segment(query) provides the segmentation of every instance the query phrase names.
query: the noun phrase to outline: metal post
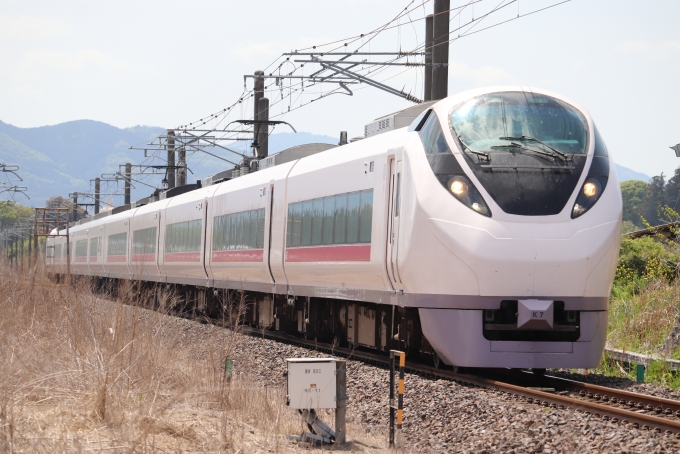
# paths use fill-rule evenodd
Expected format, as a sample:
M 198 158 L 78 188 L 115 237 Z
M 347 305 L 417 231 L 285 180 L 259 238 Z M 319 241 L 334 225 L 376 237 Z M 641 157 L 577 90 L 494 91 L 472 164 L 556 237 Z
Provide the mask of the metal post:
M 100 205 L 100 178 L 95 178 L 95 184 L 94 205 L 94 213 L 95 215 L 99 213 Z
M 186 167 L 186 149 L 183 147 L 178 148 L 177 177 L 177 186 L 182 186 L 186 185 L 187 172 Z
M 255 128 L 258 132 L 258 136 L 257 141 L 259 146 L 257 152 L 257 157 L 260 159 L 268 157 L 268 141 L 269 127 L 267 123 L 269 120 L 269 98 L 263 97 L 258 100 L 259 110 L 258 120 L 265 123 L 258 124 L 259 128 Z
M 175 187 L 175 135 L 174 130 L 168 130 L 167 133 L 167 180 L 168 184 L 166 188 L 171 189 Z
M 262 97 L 264 97 L 264 72 L 260 70 L 254 71 L 254 101 L 253 120 L 258 121 L 260 112 L 260 106 L 259 102 Z M 253 127 L 254 133 L 253 142 L 257 143 L 259 139 L 259 129 L 256 124 Z
M 402 446 L 402 433 L 403 411 L 404 378 L 405 368 L 405 352 L 402 351 L 390 350 L 390 399 L 389 403 L 390 407 L 389 436 L 389 446 L 395 446 L 398 448 Z M 395 379 L 396 369 L 395 356 L 399 356 L 399 377 L 397 389 L 397 401 L 395 407 Z M 396 431 L 395 428 L 395 409 L 396 411 Z
M 131 203 L 130 199 L 131 193 L 130 195 L 131 177 L 131 163 L 126 163 L 125 166 L 125 181 L 124 200 L 124 204 L 126 204 L 127 205 Z
M 347 398 L 346 365 L 346 361 L 338 360 L 336 363 L 336 399 L 335 422 L 335 440 L 336 444 L 342 444 L 346 443 L 346 418 Z
M 73 205 L 73 215 L 72 213 L 73 222 L 77 222 L 77 212 L 78 198 L 78 194 L 79 193 L 75 192 L 72 197 Z
M 394 351 L 391 351 L 390 354 L 389 367 L 390 373 L 389 388 L 390 386 L 389 397 L 389 446 L 394 446 L 394 428 L 395 417 L 394 394 L 395 389 L 394 370 L 395 370 L 394 366 L 395 364 Z
M 449 51 L 449 20 L 450 0 L 435 0 L 434 7 L 433 32 L 433 43 L 432 62 L 435 66 L 432 69 L 432 100 L 437 100 L 445 98 L 448 93 L 448 73 Z
M 340 140 L 338 144 L 340 146 L 348 144 L 347 131 L 341 131 L 340 134 Z
M 432 98 L 432 68 L 431 64 L 433 60 L 432 58 L 433 30 L 433 24 L 434 16 L 429 14 L 426 18 L 425 47 L 425 63 L 426 65 L 424 69 L 424 88 L 423 101 L 430 101 Z

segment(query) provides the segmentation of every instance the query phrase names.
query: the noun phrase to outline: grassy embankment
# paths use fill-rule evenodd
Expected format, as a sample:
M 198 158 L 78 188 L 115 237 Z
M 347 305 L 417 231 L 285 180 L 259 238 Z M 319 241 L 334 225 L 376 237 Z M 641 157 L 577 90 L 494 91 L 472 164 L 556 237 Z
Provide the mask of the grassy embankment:
M 170 310 L 148 311 L 124 296 L 119 297 L 124 304 L 111 302 L 91 293 L 85 282 L 73 287 L 52 282 L 42 273 L 22 273 L 0 266 L 0 434 L 0 452 L 63 452 L 67 451 L 124 452 L 289 452 L 301 449 L 285 441 L 286 434 L 299 434 L 304 429 L 296 415 L 285 404 L 285 389 L 268 386 L 249 374 L 247 352 L 242 352 L 244 359 L 237 359 L 234 380 L 225 380 L 225 357 L 238 357 L 240 335 L 234 331 L 166 315 Z M 241 313 L 243 301 L 228 305 L 227 315 Z M 366 436 L 358 425 L 349 423 L 349 434 Z M 175 302 L 163 296 L 161 306 L 171 308 Z M 346 450 L 363 450 L 357 443 L 346 446 Z M 131 289 L 122 289 L 121 294 L 137 294 Z
M 623 239 L 616 277 L 612 290 L 609 311 L 609 321 L 607 347 L 673 359 L 680 359 L 680 349 L 676 344 L 668 352 L 663 349 L 665 341 L 675 326 L 679 325 L 680 305 L 680 281 L 677 277 L 679 252 L 673 244 L 665 244 L 650 237 L 635 239 Z M 680 387 L 680 376 L 669 371 L 662 361 L 651 364 L 647 371 L 646 380 L 662 385 L 676 388 Z M 635 368 L 625 368 L 605 355 L 596 371 L 608 375 L 623 376 L 635 379 Z

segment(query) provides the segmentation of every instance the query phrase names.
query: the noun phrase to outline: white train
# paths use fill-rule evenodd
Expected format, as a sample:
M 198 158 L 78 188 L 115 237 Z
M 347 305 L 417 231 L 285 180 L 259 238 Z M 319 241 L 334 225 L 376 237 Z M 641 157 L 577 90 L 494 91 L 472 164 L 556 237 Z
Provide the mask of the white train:
M 106 282 L 129 278 L 149 286 L 171 286 L 199 309 L 211 311 L 217 296 L 232 290 L 245 290 L 253 303 L 247 319 L 257 326 L 381 350 L 396 349 L 432 354 L 437 364 L 472 367 L 552 368 L 588 368 L 597 366 L 605 344 L 608 302 L 619 250 L 622 201 L 613 162 L 588 112 L 576 103 L 547 91 L 522 87 L 497 87 L 468 91 L 385 118 L 366 129 L 371 137 L 280 164 L 270 156 L 268 168 L 226 181 L 172 189 L 149 203 L 141 202 L 78 222 L 71 230 L 71 272 Z M 57 236 L 47 241 L 47 266 L 53 273 L 65 273 L 66 240 Z M 416 117 L 407 128 L 397 128 L 409 114 Z

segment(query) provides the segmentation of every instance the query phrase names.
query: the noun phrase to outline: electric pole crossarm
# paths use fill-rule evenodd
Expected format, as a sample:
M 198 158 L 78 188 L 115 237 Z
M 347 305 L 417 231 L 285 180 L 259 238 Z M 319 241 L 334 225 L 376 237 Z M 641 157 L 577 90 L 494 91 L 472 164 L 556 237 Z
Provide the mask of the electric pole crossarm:
M 352 64 L 353 66 L 360 65 L 385 66 L 411 66 L 415 67 L 430 66 L 446 66 L 449 65 L 444 63 L 440 64 L 430 63 L 428 64 L 420 62 L 373 62 L 363 61 L 359 62 L 355 61 L 332 61 L 310 60 L 294 60 L 294 62 L 307 63 L 318 63 L 341 64 Z
M 293 131 L 293 132 L 297 133 L 297 132 L 294 127 L 290 124 L 284 121 L 276 120 L 269 120 L 265 121 L 259 120 L 236 120 L 231 123 L 237 122 L 236 123 L 248 124 L 259 125 L 271 125 L 284 124 L 290 127 Z
M 358 74 L 341 67 L 336 66 L 333 64 L 318 62 L 323 66 L 337 71 L 343 74 L 354 78 L 360 82 L 362 82 L 374 87 L 403 98 L 415 103 L 421 103 L 421 100 L 411 95 L 398 90 Z
M 185 132 L 188 134 L 192 136 L 197 138 L 199 140 L 203 140 L 207 142 L 211 145 L 225 150 L 239 155 L 243 157 L 246 155 L 239 152 L 223 146 L 218 144 L 199 136 L 195 136 L 189 132 Z M 218 156 L 211 154 L 213 156 L 217 157 L 233 164 L 232 162 Z M 206 152 L 204 153 L 210 154 L 204 150 L 200 149 L 197 149 L 197 151 Z M 188 141 L 186 144 L 182 144 L 185 145 L 190 144 Z M 192 146 L 196 147 L 196 145 Z
M 287 53 L 283 53 L 282 55 L 287 56 L 300 56 L 307 55 L 311 56 L 340 55 L 352 56 L 353 55 L 372 55 L 395 56 L 421 56 L 425 54 L 424 52 L 322 52 L 291 52 Z

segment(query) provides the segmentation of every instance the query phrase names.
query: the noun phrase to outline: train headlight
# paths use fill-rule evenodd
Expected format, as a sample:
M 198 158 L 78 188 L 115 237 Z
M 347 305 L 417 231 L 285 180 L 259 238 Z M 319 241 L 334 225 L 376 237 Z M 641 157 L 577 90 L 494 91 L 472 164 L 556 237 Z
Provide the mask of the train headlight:
M 590 209 L 600 197 L 606 184 L 606 180 L 605 177 L 588 177 L 584 183 L 578 195 L 572 211 L 571 217 L 575 218 L 580 216 Z M 601 181 L 602 178 L 605 181 Z
M 457 179 L 453 179 L 453 180 L 450 185 L 450 189 L 452 193 L 458 197 L 462 196 L 463 195 L 468 191 L 468 187 L 466 183 Z
M 491 213 L 487 205 L 479 192 L 466 176 L 462 175 L 454 175 L 449 178 L 446 186 L 455 198 L 471 209 L 485 216 L 491 217 Z

